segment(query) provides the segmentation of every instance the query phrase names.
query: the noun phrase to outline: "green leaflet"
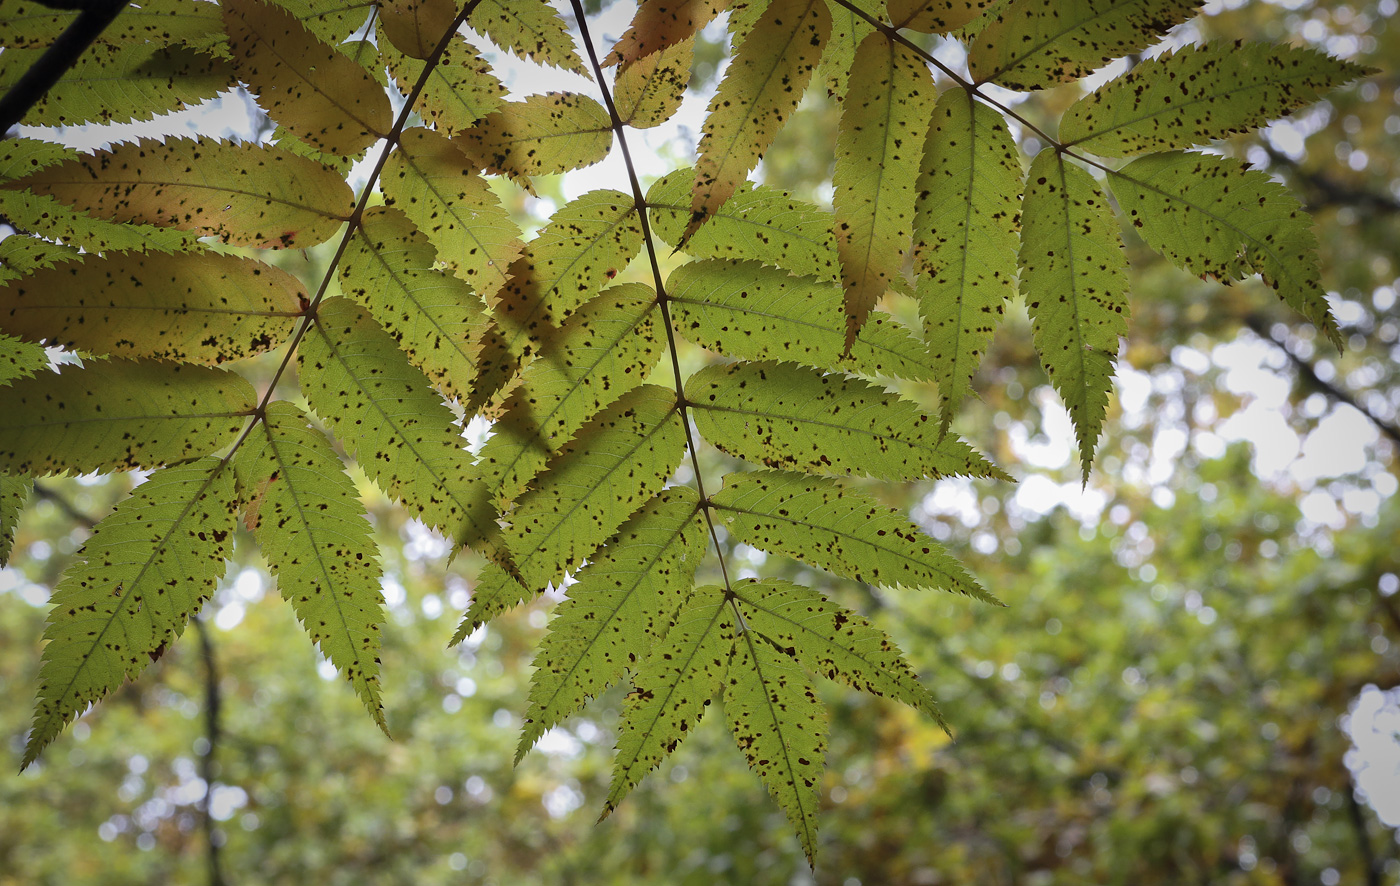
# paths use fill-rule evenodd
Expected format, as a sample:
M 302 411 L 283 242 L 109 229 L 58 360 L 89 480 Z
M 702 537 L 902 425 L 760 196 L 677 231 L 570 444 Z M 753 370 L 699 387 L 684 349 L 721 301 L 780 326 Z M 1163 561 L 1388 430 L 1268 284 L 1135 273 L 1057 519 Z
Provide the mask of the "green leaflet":
M 744 182 L 708 222 L 686 241 L 681 251 L 696 257 L 759 261 L 799 274 L 837 281 L 840 275 L 830 215 L 775 188 Z M 646 198 L 653 233 L 670 243 L 680 243 L 690 218 L 690 185 L 695 173 L 686 167 L 670 172 L 652 184 Z
M 481 0 L 469 17 L 468 25 L 485 34 L 495 43 L 522 58 L 545 63 L 587 76 L 589 72 L 576 52 L 572 38 L 558 12 L 543 0 Z
M 605 159 L 612 147 L 611 117 L 603 106 L 588 96 L 564 91 L 529 96 L 522 102 L 507 102 L 456 138 L 458 146 L 478 168 L 490 173 L 507 175 L 530 191 L 528 176 L 560 173 L 588 166 Z
M 427 524 L 441 531 L 448 539 L 460 542 L 490 536 L 494 514 L 472 481 L 472 461 L 454 425 L 453 414 L 431 388 L 430 383 L 363 308 L 346 298 L 328 298 L 320 304 L 316 321 L 299 346 L 298 359 L 303 395 L 379 487 L 411 508 Z
M 338 267 L 342 292 L 360 302 L 431 382 L 448 396 L 466 400 L 485 323 L 484 304 L 464 281 L 434 267 L 437 251 L 403 214 L 394 208 L 376 207 L 367 210 Z
M 60 241 L 67 246 L 90 253 L 116 251 L 149 252 L 155 251 L 174 252 L 195 249 L 198 245 L 195 236 L 185 232 L 146 225 L 121 224 L 97 218 L 71 208 L 53 197 L 0 188 L 0 215 L 23 231 L 42 232 L 43 236 Z
M 699 145 L 691 206 L 691 218 L 680 242 L 684 243 L 731 196 L 753 168 L 799 102 L 818 62 L 830 31 L 831 17 L 824 0 L 771 0 L 751 32 L 736 47 L 724 77 L 708 107 Z
M 437 45 L 456 21 L 457 9 L 454 0 L 388 0 L 380 4 L 376 28 L 396 49 L 413 58 L 426 59 L 431 56 Z
M 7 565 L 12 552 L 19 517 L 27 502 L 33 487 L 33 479 L 16 477 L 0 473 L 0 567 Z
M 759 550 L 789 556 L 858 581 L 889 586 L 944 589 L 993 603 L 998 603 L 945 550 L 901 515 L 865 494 L 826 479 L 767 471 L 727 475 L 724 488 L 712 497 L 715 516 L 739 539 Z
M 947 726 L 928 690 L 919 682 L 892 639 L 861 616 L 824 597 L 819 591 L 780 579 L 773 578 L 761 580 L 744 579 L 732 586 L 741 612 L 751 631 L 762 635 L 808 669 L 877 696 L 894 698 L 927 715 L 947 731 Z
M 298 279 L 277 268 L 252 259 L 209 253 L 149 254 L 112 252 L 43 268 L 0 288 L 0 324 L 6 332 L 29 340 L 97 354 L 215 364 L 242 358 L 276 347 L 291 331 L 305 294 Z
M 604 60 L 605 65 L 619 64 L 624 69 L 639 60 L 692 38 L 723 10 L 729 5 L 727 0 L 641 0 L 630 26 Z
M 37 194 L 53 196 L 66 205 L 96 218 L 182 229 L 200 237 L 213 236 L 230 245 L 267 248 L 311 246 L 331 238 L 353 210 L 353 194 L 341 176 L 312 161 L 273 146 L 166 137 L 118 143 L 111 148 L 81 155 L 41 170 L 5 187 L 24 187 Z
M 265 418 L 238 451 L 234 465 L 242 496 L 244 517 L 283 595 L 312 640 L 352 685 L 378 726 L 386 732 L 378 677 L 383 598 L 380 593 L 381 570 L 364 507 L 336 452 L 322 433 L 309 425 L 305 414 L 288 402 L 269 403 Z
M 707 535 L 696 494 L 684 486 L 663 490 L 617 531 L 593 557 L 567 591 L 568 598 L 557 608 L 535 658 L 529 707 L 516 754 L 517 763 L 544 732 L 559 723 L 620 678 L 627 668 L 636 668 L 664 633 L 691 589 L 694 573 L 706 551 Z
M 48 359 L 43 347 L 35 343 L 25 341 L 0 332 L 0 386 L 7 386 L 15 379 L 33 376 L 48 366 Z
M 348 34 L 358 31 L 373 11 L 375 4 L 366 0 L 275 0 L 276 5 L 288 11 L 322 43 L 346 49 L 351 45 L 342 43 Z
M 74 248 L 17 233 L 0 241 L 0 283 L 18 279 L 42 268 L 49 268 L 66 261 L 82 261 L 82 255 Z
M 816 814 L 819 803 L 819 782 L 824 768 L 829 716 L 804 670 L 752 629 L 739 633 L 727 672 L 723 703 L 732 735 L 754 771 L 793 824 L 810 864 L 814 865 L 816 846 Z
M 0 427 L 0 471 L 14 474 L 79 473 L 116 469 L 148 468 L 193 459 L 217 450 L 233 440 L 256 405 L 255 391 L 244 379 L 228 371 L 203 366 L 112 359 L 20 379 L 0 389 L 0 414 L 8 417 Z
M 969 46 L 969 68 L 977 84 L 990 81 L 1010 89 L 1035 90 L 1086 76 L 1105 62 L 1151 46 L 1172 27 L 1194 16 L 1200 0 L 1063 0 L 1049 3 L 1042 0 L 1007 0 L 994 19 Z
M 1170 152 L 1144 156 L 1109 174 L 1115 196 L 1139 235 L 1153 248 L 1177 265 L 1197 275 L 1212 275 L 1228 282 L 1257 273 L 1288 304 L 1324 332 L 1340 350 L 1343 342 L 1321 284 L 1316 239 L 1311 230 L 1311 221 L 1293 195 L 1263 172 L 1249 170 L 1245 163 L 1232 159 L 1193 153 Z
M 898 276 L 911 242 L 914 210 L 914 180 L 918 174 L 922 147 L 935 94 L 932 79 L 922 59 L 905 45 L 893 43 L 883 33 L 872 33 L 862 41 L 855 58 L 840 120 L 833 177 L 836 242 L 841 265 L 846 309 L 846 346 L 851 346 L 870 312 Z
M 535 591 L 560 578 L 563 570 L 576 567 L 663 486 L 679 462 L 684 444 L 684 431 L 676 414 L 675 392 L 646 384 L 631 391 L 590 421 L 550 464 L 550 469 L 507 516 L 511 524 L 503 535 L 525 585 Z
M 1022 174 L 1018 150 L 1001 113 L 974 100 L 970 93 L 957 88 L 944 91 L 934 110 L 917 187 L 914 239 L 915 266 L 923 271 L 917 286 L 933 378 L 937 381 L 941 403 L 940 420 L 945 432 L 960 403 L 972 392 L 970 382 L 1002 316 L 1004 303 L 1015 291 Z
M 459 625 L 449 643 L 449 647 L 458 645 L 479 628 L 491 620 L 518 605 L 537 596 L 545 589 L 528 590 L 500 564 L 491 561 L 483 568 L 472 591 L 471 602 L 465 617 Z
M 940 435 L 927 416 L 913 404 L 866 382 L 837 373 L 827 374 L 789 364 L 740 362 L 706 367 L 690 377 L 685 386 L 692 417 L 705 440 L 728 454 L 763 466 L 819 474 L 867 475 L 892 481 L 955 476 L 1009 478 L 954 435 Z
M 151 43 L 161 45 L 180 43 L 195 48 L 208 48 L 224 41 L 217 5 L 176 0 L 143 0 L 140 6 L 127 6 L 115 20 L 97 36 L 97 42 L 107 44 L 134 43 Z M 58 10 L 27 0 L 8 0 L 0 16 L 0 45 L 21 48 L 43 48 L 51 44 L 76 18 L 77 11 Z
M 890 22 L 897 28 L 906 28 L 924 33 L 942 34 L 962 27 L 981 15 L 990 4 L 990 0 L 935 0 L 888 0 L 886 5 Z
M 233 473 L 220 459 L 206 458 L 194 463 L 157 471 L 97 527 L 82 549 L 83 561 L 69 568 L 52 595 L 33 724 L 21 766 L 26 768 L 72 719 L 138 673 L 183 632 L 187 621 L 211 594 L 232 552 L 235 507 Z
M 1082 169 L 1068 163 L 1051 148 L 1037 155 L 1028 174 L 1022 214 L 1021 286 L 1032 322 L 1033 341 L 1053 386 L 1063 399 L 1075 424 L 1085 482 L 1107 407 L 1119 338 L 1127 332 L 1126 261 L 1116 220 L 1096 182 Z
M 1240 41 L 1184 47 L 1171 54 L 1144 61 L 1127 74 L 1108 83 L 1076 102 L 1065 114 L 1059 132 L 1064 144 L 1105 156 L 1122 157 L 1140 153 L 1209 144 L 1211 140 L 1249 131 L 1313 101 L 1332 89 L 1369 72 L 1364 68 L 1310 49 Z
M 662 124 L 679 110 L 690 77 L 693 61 L 694 41 L 692 37 L 619 70 L 613 89 L 614 102 L 621 122 L 639 129 L 651 128 Z
M 726 601 L 722 587 L 706 586 L 696 589 L 665 634 L 635 672 L 633 691 L 628 695 L 618 733 L 612 782 L 602 815 L 607 816 L 643 777 L 673 751 L 693 728 L 722 684 L 734 653 L 735 637 L 732 608 Z
M 549 337 L 572 312 L 592 298 L 602 286 L 622 272 L 641 249 L 643 236 L 633 199 L 619 191 L 600 190 L 587 193 L 560 208 L 509 270 L 509 280 L 494 311 L 500 333 L 500 347 L 509 358 L 533 357 L 540 342 Z M 510 371 L 508 360 L 496 358 L 483 362 L 483 373 Z M 500 388 L 498 384 L 483 386 L 486 391 Z
M 750 262 L 710 261 L 692 262 L 674 270 L 667 281 L 675 329 L 696 344 L 737 358 L 787 360 L 820 369 L 838 368 L 854 373 L 920 380 L 930 378 L 922 343 L 893 321 L 877 312 L 861 329 L 848 355 L 843 356 L 844 341 L 840 288 L 834 283 L 806 277 L 796 277 Z
M 64 145 L 16 136 L 5 139 L 0 145 L 0 182 L 6 182 L 35 172 L 39 170 L 79 156 L 74 150 Z
M 223 0 L 223 17 L 237 74 L 258 97 L 263 108 L 289 131 L 319 150 L 344 156 L 355 156 L 389 131 L 392 117 L 388 98 L 370 73 L 362 65 L 318 38 L 290 13 L 260 0 Z
M 379 180 L 387 205 L 401 210 L 437 249 L 439 259 L 476 290 L 480 297 L 487 300 L 505 284 L 507 269 L 521 251 L 520 231 L 486 181 L 472 169 L 466 157 L 446 137 L 422 128 L 411 128 L 401 134 L 398 148 L 389 158 Z
M 633 283 L 609 288 L 571 317 L 549 342 L 545 354 L 522 371 L 519 385 L 504 403 L 504 415 L 494 424 L 493 435 L 481 451 L 477 467 L 484 482 L 490 482 L 500 504 L 514 500 L 567 441 L 597 412 L 640 384 L 659 360 L 665 347 L 655 328 L 655 295 L 647 286 Z
M 88 47 L 61 79 L 35 103 L 23 120 L 24 124 L 49 126 L 88 123 L 118 123 L 149 120 L 159 114 L 195 105 L 234 85 L 233 73 L 226 62 L 182 46 L 162 47 L 151 44 L 99 44 Z M 45 50 L 12 48 L 0 55 L 0 95 L 9 91 Z
M 879 20 L 885 19 L 885 0 L 851 0 L 849 6 L 835 0 L 826 0 L 832 20 L 830 36 L 819 69 L 819 75 L 827 90 L 829 96 L 837 102 L 843 101 L 847 93 L 850 74 L 858 48 L 867 36 L 874 32 L 873 25 L 849 7 L 854 7 Z
M 483 118 L 504 107 L 507 90 L 493 73 L 490 65 L 465 38 L 458 36 L 453 38 L 434 67 L 418 97 L 415 108 L 445 136 L 456 135 L 467 131 Z M 415 58 L 386 51 L 383 55 L 399 88 L 407 95 L 421 76 L 425 63 Z

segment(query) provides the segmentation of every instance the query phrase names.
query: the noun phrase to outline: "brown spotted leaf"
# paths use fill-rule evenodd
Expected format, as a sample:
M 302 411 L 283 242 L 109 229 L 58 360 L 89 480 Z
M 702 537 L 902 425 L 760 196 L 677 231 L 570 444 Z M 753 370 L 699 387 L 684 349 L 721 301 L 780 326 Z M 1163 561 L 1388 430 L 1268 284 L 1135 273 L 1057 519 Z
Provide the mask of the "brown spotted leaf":
M 67 366 L 60 372 L 44 372 L 0 388 L 0 414 L 7 418 L 0 426 L 0 471 L 21 475 L 155 467 L 198 458 L 232 442 L 252 412 L 256 402 L 253 386 L 237 375 L 217 368 L 152 361 L 113 360 L 91 361 L 85 367 Z
M 803 668 L 752 627 L 738 634 L 725 680 L 724 705 L 731 733 L 748 762 L 792 824 L 810 864 L 815 864 L 816 840 L 816 815 L 819 804 L 819 784 L 825 765 L 828 714 Z
M 699 145 L 691 209 L 691 220 L 680 241 L 686 241 L 735 191 L 753 169 L 801 99 L 830 32 L 831 17 L 824 0 L 773 0 L 745 39 L 736 48 L 725 75 L 709 105 Z
M 664 351 L 664 342 L 656 333 L 655 294 L 645 285 L 633 283 L 611 287 L 572 316 L 547 343 L 547 353 L 524 368 L 518 385 L 503 405 L 504 415 L 494 424 L 493 435 L 481 450 L 478 468 L 482 482 L 490 484 L 502 506 L 520 495 L 551 459 L 597 412 L 643 382 Z
M 398 209 L 376 206 L 366 211 L 339 265 L 341 291 L 364 305 L 383 329 L 390 334 L 412 361 L 444 395 L 465 400 L 476 370 L 475 362 L 486 323 L 484 304 L 465 282 L 445 271 L 434 267 L 437 255 L 432 245 Z
M 416 101 L 415 108 L 445 136 L 453 136 L 467 131 L 488 115 L 504 107 L 507 90 L 493 73 L 490 65 L 464 37 L 456 36 L 447 46 L 430 72 Z M 407 95 L 421 78 L 425 63 L 416 58 L 386 51 L 384 57 L 390 71 L 400 89 Z
M 914 183 L 919 172 L 923 145 L 935 97 L 932 79 L 922 59 L 906 46 L 892 42 L 879 32 L 867 36 L 857 51 L 840 120 L 833 177 L 836 242 L 841 265 L 846 309 L 846 345 L 851 346 L 870 311 L 897 278 L 910 246 L 914 217 Z
M 403 131 L 398 148 L 389 158 L 379 180 L 387 205 L 401 210 L 437 249 L 438 257 L 487 301 L 507 282 L 507 269 L 521 252 L 520 230 L 491 188 L 450 140 L 432 131 L 417 127 Z
M 1038 154 L 1028 174 L 1023 209 L 1020 284 L 1032 322 L 1032 338 L 1052 384 L 1065 402 L 1076 430 L 1085 482 L 1107 407 L 1120 336 L 1126 334 L 1128 313 L 1126 263 L 1117 222 L 1098 184 L 1085 170 L 1072 164 L 1050 147 Z
M 679 109 L 689 82 L 693 61 L 694 39 L 687 39 L 619 70 L 613 89 L 614 102 L 621 122 L 635 128 L 642 129 L 658 126 L 668 120 Z
M 605 159 L 612 145 L 611 119 L 605 108 L 591 97 L 575 93 L 552 92 L 529 96 L 522 102 L 508 102 L 457 138 L 457 145 L 477 168 L 493 174 L 505 174 L 527 185 L 529 176 L 560 173 L 588 166 Z
M 636 670 L 633 689 L 626 700 L 618 733 L 611 788 L 604 802 L 604 817 L 614 810 L 631 789 L 677 747 L 693 729 L 723 684 L 736 644 L 732 610 L 721 587 L 705 586 L 695 589 L 667 631 Z
M 863 617 L 832 601 L 817 590 L 774 578 L 760 580 L 746 579 L 735 583 L 733 588 L 746 624 L 805 667 L 832 680 L 840 680 L 857 689 L 876 695 L 896 699 L 925 714 L 947 730 L 947 726 L 930 693 L 918 680 L 893 640 Z
M 211 3 L 194 3 L 187 0 L 142 0 L 140 6 L 128 5 L 114 21 L 101 31 L 95 42 L 106 44 L 149 43 L 162 46 L 175 43 L 198 49 L 209 49 L 224 41 L 218 5 Z M 0 45 L 18 48 L 46 48 L 78 17 L 78 9 L 56 9 L 32 0 L 6 0 L 0 11 Z
M 102 257 L 92 256 L 42 269 L 0 288 L 0 329 L 28 340 L 98 354 L 214 364 L 242 358 L 272 349 L 291 333 L 305 291 L 293 275 L 256 260 L 212 253 L 145 254 L 112 252 Z
M 311 640 L 351 684 L 379 727 L 387 733 L 380 696 L 379 675 L 380 624 L 383 620 L 380 567 L 365 509 L 353 482 L 344 472 L 341 459 L 321 432 L 310 425 L 305 414 L 288 402 L 269 403 L 265 417 L 238 451 L 234 465 L 241 489 L 258 491 L 255 538 L 284 599 L 288 600 Z
M 690 341 L 720 353 L 745 359 L 790 361 L 822 370 L 838 369 L 863 375 L 925 380 L 930 377 L 923 343 L 889 316 L 878 312 L 871 315 L 847 353 L 845 349 L 841 288 L 835 282 L 807 277 L 795 277 L 757 263 L 707 260 L 684 264 L 667 279 L 671 313 L 676 330 Z
M 486 35 L 495 43 L 522 58 L 550 65 L 584 75 L 589 74 L 574 46 L 573 39 L 554 5 L 544 0 L 481 0 L 468 18 L 468 25 Z
M 111 251 L 150 252 L 177 252 L 199 248 L 197 238 L 188 232 L 128 222 L 120 223 L 98 218 L 68 206 L 52 196 L 34 194 L 27 190 L 12 190 L 0 188 L 0 215 L 20 230 L 36 232 L 61 244 L 76 258 L 78 248 L 88 253 L 103 253 Z
M 1209 144 L 1213 140 L 1252 130 L 1315 100 L 1334 88 L 1368 73 L 1367 69 L 1307 48 L 1238 42 L 1216 42 L 1201 47 L 1191 46 L 1141 63 L 1132 70 L 1079 100 L 1066 113 L 1060 126 L 1061 143 L 1101 155 L 1116 157 Z
M 1107 61 L 1141 50 L 1157 42 L 1168 30 L 1194 16 L 1201 0 L 1007 0 L 997 11 L 994 20 L 976 36 L 969 49 L 969 67 L 976 83 L 991 82 L 1013 89 L 1030 90 L 1043 88 L 1087 76 Z
M 363 66 L 314 35 L 292 13 L 259 0 L 224 0 L 223 13 L 235 70 L 272 117 L 316 149 L 345 156 L 356 156 L 391 128 L 391 111 L 388 98 L 373 76 Z
M 24 116 L 22 123 L 47 126 L 145 121 L 164 113 L 196 105 L 235 85 L 234 73 L 227 61 L 181 46 L 163 47 L 147 43 L 104 44 L 90 45 L 50 90 L 44 93 Z M 0 94 L 6 94 L 35 63 L 45 50 L 9 48 L 0 53 Z
M 962 27 L 977 18 L 993 5 L 994 0 L 888 0 L 886 5 L 889 20 L 895 28 L 905 28 L 923 33 L 942 34 Z
M 865 16 L 878 20 L 885 19 L 885 0 L 826 0 L 832 19 L 831 34 L 824 52 L 818 74 L 821 82 L 825 84 L 828 96 L 838 103 L 844 100 L 857 50 L 866 37 L 876 29 Z
M 1006 299 L 1015 294 L 1022 171 L 1018 149 L 1001 114 L 961 89 L 947 89 L 936 105 L 926 144 L 915 207 L 914 256 L 916 269 L 922 272 L 917 286 L 930 364 L 939 389 L 941 425 L 945 432 L 960 402 L 972 392 L 971 381 L 1001 319 Z
M 605 65 L 619 64 L 624 68 L 639 60 L 691 39 L 729 5 L 727 0 L 641 0 L 630 26 L 605 59 Z
M 1307 318 L 1340 349 L 1343 342 L 1322 286 L 1316 240 L 1308 217 L 1295 197 L 1263 172 L 1250 170 L 1239 160 L 1195 153 L 1168 152 L 1145 156 L 1108 175 L 1115 195 L 1139 235 L 1153 248 L 1180 267 L 1200 276 L 1210 275 L 1228 282 L 1258 273 L 1282 300 Z
M 455 0 L 384 0 L 379 4 L 379 14 L 376 27 L 399 51 L 412 58 L 425 59 L 430 57 L 459 14 Z
M 945 589 L 991 603 L 997 603 L 945 549 L 899 513 L 875 501 L 870 495 L 826 479 L 771 471 L 729 474 L 721 491 L 712 496 L 715 516 L 736 538 L 760 550 L 792 557 L 857 581 L 894 587 Z
M 311 246 L 331 238 L 353 209 L 353 195 L 342 177 L 316 163 L 273 146 L 229 143 L 205 139 L 163 138 L 125 142 L 51 166 L 4 186 L 53 196 L 65 204 L 97 218 L 178 228 L 200 236 L 214 236 L 231 245 L 267 248 Z
M 33 724 L 21 766 L 28 766 L 73 718 L 145 669 L 154 654 L 176 640 L 212 592 L 232 555 L 235 510 L 233 471 L 220 459 L 205 458 L 193 463 L 157 471 L 100 523 L 81 551 L 82 560 L 68 569 L 52 595 Z
M 709 443 L 729 454 L 766 467 L 828 475 L 869 476 L 893 481 L 956 476 L 994 477 L 1010 480 L 954 434 L 940 434 L 937 424 L 912 403 L 867 382 L 837 373 L 826 374 L 790 364 L 740 362 L 706 367 L 688 378 L 684 389 L 697 428 Z
M 662 637 L 692 587 L 693 575 L 705 553 L 708 541 L 696 494 L 687 487 L 672 487 L 659 493 L 592 556 L 557 609 L 535 658 L 529 705 L 516 756 L 517 763 L 544 732 L 561 722 L 644 660 L 655 642 Z
M 547 583 L 559 581 L 565 569 L 576 568 L 630 516 L 663 487 L 681 458 L 685 435 L 676 411 L 676 393 L 651 384 L 633 389 L 590 421 L 550 464 L 549 469 L 509 515 L 510 526 L 503 535 L 526 587 L 541 590 Z
M 491 536 L 495 512 L 473 482 L 472 459 L 454 425 L 454 414 L 433 390 L 427 377 L 413 365 L 392 339 L 363 308 L 347 298 L 328 298 L 320 304 L 316 320 L 297 350 L 302 392 L 310 405 L 379 487 L 404 503 L 427 524 L 441 531 L 448 539 L 466 542 Z

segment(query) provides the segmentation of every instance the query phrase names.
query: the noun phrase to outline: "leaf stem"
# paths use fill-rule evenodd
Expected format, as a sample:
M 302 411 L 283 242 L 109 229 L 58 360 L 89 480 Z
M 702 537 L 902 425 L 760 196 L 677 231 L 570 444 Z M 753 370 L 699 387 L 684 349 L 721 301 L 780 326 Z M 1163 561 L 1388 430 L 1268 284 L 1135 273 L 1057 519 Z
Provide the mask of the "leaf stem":
M 613 131 L 619 145 L 630 185 L 652 274 L 658 305 L 661 311 L 670 354 L 679 416 L 684 429 L 701 510 L 704 516 L 718 559 L 727 598 L 733 601 L 733 593 L 723 551 L 712 515 L 712 509 L 704 484 L 695 437 L 689 418 L 689 405 L 685 397 L 675 334 L 655 242 L 649 223 L 645 196 L 638 178 L 625 133 L 625 126 L 618 112 L 589 32 L 585 13 L 580 0 L 570 0 L 597 86 L 610 116 Z

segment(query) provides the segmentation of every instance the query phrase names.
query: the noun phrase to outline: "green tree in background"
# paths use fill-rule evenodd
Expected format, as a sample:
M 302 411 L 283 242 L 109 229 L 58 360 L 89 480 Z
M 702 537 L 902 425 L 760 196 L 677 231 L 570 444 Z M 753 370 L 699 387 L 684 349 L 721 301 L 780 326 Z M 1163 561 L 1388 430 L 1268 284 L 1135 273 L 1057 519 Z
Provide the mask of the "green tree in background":
M 851 582 L 729 540 L 724 552 L 737 580 L 750 572 L 814 587 L 888 631 L 937 698 L 958 740 L 906 707 L 823 687 L 831 722 L 829 769 L 821 779 L 820 866 L 809 874 L 785 816 L 737 766 L 722 721 L 707 717 L 672 760 L 601 825 L 590 825 L 606 801 L 625 692 L 614 687 L 513 768 L 531 663 L 555 599 L 542 599 L 499 618 L 451 652 L 441 649 L 485 562 L 480 554 L 457 556 L 357 474 L 383 562 L 387 602 L 383 639 L 387 743 L 349 692 L 323 673 L 251 545 L 241 545 L 213 600 L 185 639 L 154 656 L 145 674 L 94 709 L 32 771 L 0 781 L 0 882 L 209 882 L 788 883 L 807 877 L 823 883 L 1383 883 L 1400 879 L 1395 836 L 1356 795 L 1339 721 L 1367 685 L 1389 690 L 1397 681 L 1395 452 L 1396 384 L 1396 85 L 1390 72 L 1334 94 L 1284 128 L 1221 146 L 1287 180 L 1317 217 L 1324 276 L 1348 348 L 1339 355 L 1255 280 L 1227 288 L 1180 273 L 1124 229 L 1135 272 L 1123 363 L 1147 393 L 1109 406 L 1098 463 L 1081 498 L 1079 459 L 1068 452 L 1035 469 L 1026 444 L 1074 444 L 1038 359 L 1024 308 L 1011 305 L 952 427 L 1019 477 L 1051 478 L 1074 508 L 1029 509 L 1007 483 L 906 481 L 874 490 L 963 558 L 970 571 L 1011 606 L 992 617 L 959 601 Z M 47 595 L 91 529 L 131 488 L 129 477 L 42 480 L 22 519 L 0 606 L 0 680 L 16 701 L 0 714 L 16 755 L 23 753 Z M 1220 443 L 1227 420 L 1249 404 L 1231 390 L 1218 344 L 1269 341 L 1272 370 L 1295 386 L 1283 416 L 1300 436 L 1315 432 L 1340 409 L 1359 408 L 1380 438 L 1362 463 L 1312 481 L 1255 480 L 1248 448 Z M 1256 2 L 1191 20 L 1191 39 L 1301 36 L 1312 45 L 1360 64 L 1386 64 L 1400 49 L 1384 2 L 1359 7 L 1320 3 L 1287 12 Z M 814 88 L 764 158 L 761 175 L 801 196 L 830 200 L 831 168 L 816 161 L 842 111 Z M 1049 130 L 1081 93 L 1071 86 L 1027 96 L 1016 112 Z M 1312 490 L 1342 503 L 1369 494 L 1325 528 L 1299 508 Z M 947 393 L 919 380 L 901 382 L 900 392 L 937 416 Z M 328 256 L 315 252 L 282 263 L 317 283 Z M 705 449 L 704 471 L 734 471 L 739 461 Z M 276 361 L 257 357 L 248 376 L 266 379 Z

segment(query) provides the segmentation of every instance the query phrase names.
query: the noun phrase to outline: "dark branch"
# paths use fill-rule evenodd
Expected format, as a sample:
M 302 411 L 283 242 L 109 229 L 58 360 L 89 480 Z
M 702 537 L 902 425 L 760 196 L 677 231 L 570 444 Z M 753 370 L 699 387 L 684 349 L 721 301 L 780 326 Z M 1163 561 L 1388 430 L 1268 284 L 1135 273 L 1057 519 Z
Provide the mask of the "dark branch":
M 216 756 L 221 738 L 221 702 L 220 679 L 214 647 L 203 619 L 197 614 L 190 618 L 198 636 L 205 672 L 205 715 L 207 748 L 199 763 L 200 775 L 205 784 L 205 794 L 199 806 L 205 835 L 209 886 L 227 886 L 222 871 L 220 853 L 222 838 L 211 814 L 210 804 L 215 785 L 216 771 Z
M 127 0 L 41 0 L 48 7 L 63 10 L 76 10 L 81 13 L 0 100 L 0 138 L 4 137 L 75 63 L 87 48 L 127 5 Z
M 1396 445 L 1400 447 L 1400 429 L 1382 419 L 1362 404 L 1349 392 L 1320 378 L 1311 364 L 1292 350 L 1287 343 L 1273 335 L 1265 318 L 1257 314 L 1251 314 L 1245 317 L 1245 324 L 1257 335 L 1279 348 L 1288 358 L 1305 384 L 1321 392 L 1330 399 L 1353 407 L 1375 425 L 1379 431 Z

